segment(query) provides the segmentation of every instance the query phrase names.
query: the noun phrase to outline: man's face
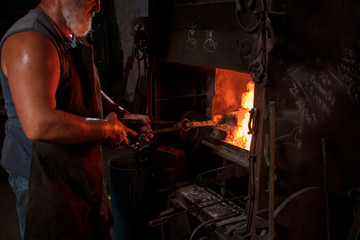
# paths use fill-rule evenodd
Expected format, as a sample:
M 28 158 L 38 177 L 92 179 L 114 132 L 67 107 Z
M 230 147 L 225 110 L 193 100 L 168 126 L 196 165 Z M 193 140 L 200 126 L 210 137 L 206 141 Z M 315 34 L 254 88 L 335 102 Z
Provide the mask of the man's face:
M 95 14 L 95 13 L 99 11 L 99 0 L 71 0 L 69 1 L 63 1 L 65 2 L 62 9 L 62 14 L 65 20 L 67 25 L 76 36 L 85 36 L 89 32 L 91 28 L 92 18 Z

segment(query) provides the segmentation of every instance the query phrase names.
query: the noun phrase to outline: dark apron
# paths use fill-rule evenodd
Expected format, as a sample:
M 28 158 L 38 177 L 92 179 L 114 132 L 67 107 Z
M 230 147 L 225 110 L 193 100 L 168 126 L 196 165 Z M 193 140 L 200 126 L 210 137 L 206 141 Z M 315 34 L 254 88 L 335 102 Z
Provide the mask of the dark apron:
M 103 180 L 103 158 L 101 144 L 94 142 L 89 142 L 78 144 L 61 145 L 38 141 L 33 141 L 27 212 L 25 228 L 25 239 L 57 239 L 61 240 L 72 239 L 110 239 L 110 229 L 113 223 L 109 202 Z M 97 71 L 93 62 L 93 50 L 91 46 L 83 46 L 68 50 L 68 56 L 71 73 L 71 77 L 60 80 L 57 92 L 57 108 L 77 115 L 89 117 L 102 117 L 102 109 L 100 87 Z

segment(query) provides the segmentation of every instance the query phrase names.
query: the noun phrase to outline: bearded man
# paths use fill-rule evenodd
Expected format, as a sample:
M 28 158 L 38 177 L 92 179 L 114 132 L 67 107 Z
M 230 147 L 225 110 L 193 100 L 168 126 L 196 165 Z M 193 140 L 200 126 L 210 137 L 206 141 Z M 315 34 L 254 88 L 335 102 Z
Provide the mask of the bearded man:
M 9 173 L 9 182 L 17 197 L 17 208 L 22 239 L 109 239 L 113 221 L 103 181 L 103 164 L 101 144 L 108 144 L 114 147 L 128 143 L 127 136 L 136 136 L 138 133 L 124 126 L 117 117 L 143 120 L 144 125 L 139 132 L 150 131 L 147 115 L 131 114 L 119 106 L 101 91 L 97 71 L 94 65 L 92 47 L 88 45 L 84 37 L 91 28 L 91 19 L 100 9 L 99 0 L 41 0 L 39 6 L 30 12 L 11 27 L 0 42 L 1 60 L 0 76 L 8 119 L 5 126 L 6 135 L 4 141 L 2 155 L 2 165 Z

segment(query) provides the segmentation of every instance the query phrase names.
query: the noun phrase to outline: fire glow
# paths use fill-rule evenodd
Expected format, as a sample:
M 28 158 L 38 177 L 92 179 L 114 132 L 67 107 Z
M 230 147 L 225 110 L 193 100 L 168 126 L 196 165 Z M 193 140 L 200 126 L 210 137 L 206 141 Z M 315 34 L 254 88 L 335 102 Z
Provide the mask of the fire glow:
M 254 83 L 251 82 L 247 84 L 247 86 L 248 92 L 243 93 L 242 98 L 242 105 L 238 112 L 239 114 L 236 115 L 237 119 L 237 123 L 238 123 L 235 129 L 231 134 L 227 135 L 227 137 L 224 141 L 233 145 L 243 148 L 250 151 L 251 136 L 248 132 L 248 123 L 250 119 L 250 115 L 249 111 L 251 110 L 253 106 L 254 90 Z M 246 111 L 244 115 L 244 110 Z
M 213 100 L 213 120 L 220 123 L 216 128 L 218 139 L 225 142 L 250 151 L 251 135 L 247 133 L 249 132 L 248 126 L 250 115 L 249 111 L 253 108 L 254 94 L 254 84 L 250 76 L 247 74 L 237 72 L 223 69 L 216 69 L 215 86 L 215 92 Z

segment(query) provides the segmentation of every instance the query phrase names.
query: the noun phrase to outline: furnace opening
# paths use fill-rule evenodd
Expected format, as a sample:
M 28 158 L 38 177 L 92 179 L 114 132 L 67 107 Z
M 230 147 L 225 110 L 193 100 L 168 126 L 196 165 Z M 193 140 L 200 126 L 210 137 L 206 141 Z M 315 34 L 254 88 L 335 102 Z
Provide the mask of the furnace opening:
M 220 123 L 213 129 L 212 137 L 241 148 L 243 149 L 250 150 L 251 136 L 248 132 L 248 125 L 250 117 L 249 111 L 253 108 L 254 98 L 254 84 L 250 75 L 245 73 L 223 69 L 218 69 L 217 67 L 215 75 L 215 87 L 214 96 L 212 102 L 212 120 Z

